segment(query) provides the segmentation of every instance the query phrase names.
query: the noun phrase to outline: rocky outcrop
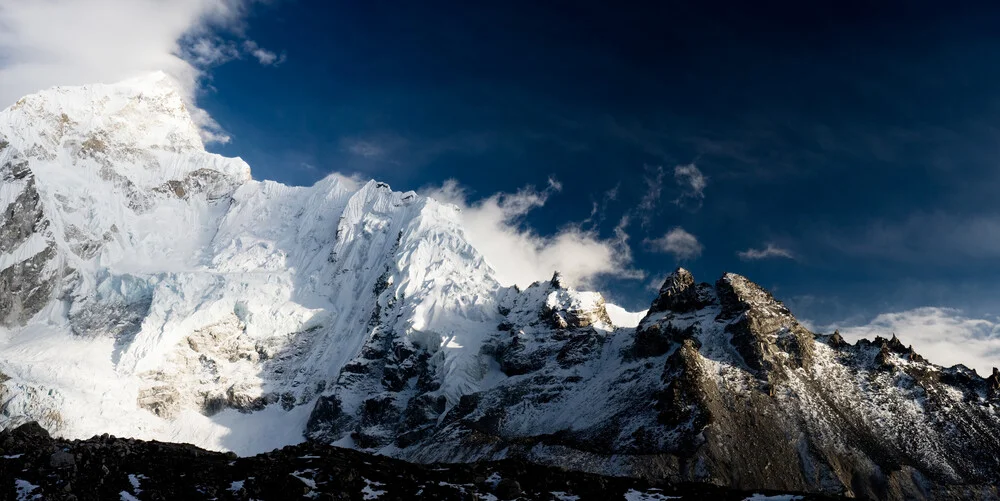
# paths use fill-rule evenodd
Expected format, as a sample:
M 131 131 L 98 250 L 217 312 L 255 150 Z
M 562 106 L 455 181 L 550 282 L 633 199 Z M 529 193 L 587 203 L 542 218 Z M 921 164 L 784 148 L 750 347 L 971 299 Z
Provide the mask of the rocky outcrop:
M 848 344 L 844 339 L 840 333 L 838 329 L 833 334 L 828 337 L 827 343 L 832 347 L 837 348 L 841 348 L 847 346 Z
M 665 279 L 645 318 L 636 329 L 631 355 L 637 358 L 655 357 L 666 354 L 673 347 L 685 340 L 694 338 L 694 325 L 681 329 L 669 322 L 657 321 L 667 316 L 682 315 L 698 311 L 714 304 L 718 300 L 710 284 L 696 284 L 691 273 L 683 268 L 679 268 Z
M 679 268 L 666 278 L 650 308 L 649 313 L 672 311 L 678 313 L 685 313 L 703 308 L 711 304 L 713 297 L 710 285 L 706 284 L 696 284 L 691 273 L 683 268 Z
M 637 358 L 644 358 L 655 357 L 666 354 L 674 347 L 685 340 L 694 338 L 694 326 L 689 326 L 685 328 L 679 328 L 669 323 L 649 323 L 636 330 L 631 355 Z
M 209 201 L 219 200 L 231 194 L 233 190 L 232 181 L 226 175 L 214 170 L 202 168 L 189 173 L 183 179 L 170 180 L 163 184 L 154 188 L 153 192 L 183 199 L 187 199 L 194 194 L 204 194 Z
M 992 400 L 997 400 L 1000 396 L 1000 369 L 994 367 L 991 375 L 986 379 L 987 387 L 987 395 Z

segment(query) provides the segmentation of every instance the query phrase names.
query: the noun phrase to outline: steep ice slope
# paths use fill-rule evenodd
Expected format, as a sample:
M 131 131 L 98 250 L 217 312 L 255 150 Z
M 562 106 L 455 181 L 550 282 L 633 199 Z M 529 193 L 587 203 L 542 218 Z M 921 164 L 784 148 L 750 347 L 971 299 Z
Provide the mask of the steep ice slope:
M 2 188 L 4 243 L 0 248 L 3 278 L 0 282 L 0 316 L 5 327 L 0 332 L 0 370 L 10 378 L 3 386 L 3 420 L 5 424 L 38 417 L 51 428 L 73 435 L 88 434 L 100 428 L 145 434 L 162 427 L 161 438 L 171 437 L 186 426 L 167 426 L 136 412 L 137 381 L 118 374 L 116 363 L 142 326 L 156 295 L 171 286 L 165 283 L 174 274 L 201 267 L 203 246 L 212 239 L 214 226 L 226 209 L 225 200 L 235 187 L 249 180 L 249 169 L 244 162 L 206 153 L 181 99 L 162 73 L 119 84 L 54 89 L 24 98 L 0 114 L 0 171 L 4 172 Z

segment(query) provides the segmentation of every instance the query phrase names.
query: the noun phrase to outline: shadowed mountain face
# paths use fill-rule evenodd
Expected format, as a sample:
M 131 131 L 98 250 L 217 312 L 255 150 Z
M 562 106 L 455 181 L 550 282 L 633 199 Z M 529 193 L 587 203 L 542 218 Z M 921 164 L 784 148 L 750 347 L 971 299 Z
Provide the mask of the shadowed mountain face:
M 507 459 L 608 475 L 764 489 L 890 499 L 995 498 L 1000 468 L 1000 374 L 984 378 L 963 367 L 942 368 L 930 364 L 895 337 L 847 345 L 838 334 L 817 335 L 807 331 L 779 301 L 745 277 L 728 273 L 713 284 L 699 283 L 683 268 L 670 275 L 638 326 L 615 326 L 601 294 L 563 288 L 557 278 L 522 289 L 500 286 L 491 267 L 466 239 L 456 207 L 372 181 L 362 184 L 334 175 L 308 188 L 253 181 L 245 162 L 205 153 L 193 122 L 163 74 L 117 84 L 54 89 L 24 98 L 0 116 L 0 429 L 35 421 L 57 436 L 83 439 L 103 432 L 253 454 L 304 441 L 354 448 L 420 463 L 489 461 Z

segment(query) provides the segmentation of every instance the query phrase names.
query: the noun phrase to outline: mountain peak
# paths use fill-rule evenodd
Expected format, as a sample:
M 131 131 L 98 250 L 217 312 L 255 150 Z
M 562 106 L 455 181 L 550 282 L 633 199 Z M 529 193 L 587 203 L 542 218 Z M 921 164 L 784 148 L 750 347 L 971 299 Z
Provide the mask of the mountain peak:
M 694 279 L 692 274 L 687 270 L 679 266 L 675 271 L 668 275 L 660 289 L 661 293 L 666 289 L 673 289 L 678 291 L 694 284 Z
M 191 115 L 179 85 L 173 78 L 162 72 L 154 72 L 113 84 L 96 84 L 54 87 L 24 97 L 8 108 L 0 112 L 0 134 L 9 137 L 12 143 L 19 143 L 29 156 L 52 157 L 56 149 L 76 143 L 91 150 L 122 149 L 157 149 L 173 151 L 205 151 L 198 127 Z
M 716 283 L 716 288 L 722 308 L 722 316 L 729 318 L 751 309 L 764 309 L 773 310 L 773 313 L 787 316 L 791 314 L 780 301 L 776 300 L 767 290 L 743 276 L 733 273 L 725 273 Z
M 177 80 L 160 70 L 156 70 L 121 81 L 118 85 L 135 87 L 151 91 L 157 91 L 169 93 L 180 91 L 180 86 Z
M 112 184 L 113 191 L 126 199 L 126 206 L 138 212 L 146 211 L 154 205 L 154 200 L 164 194 L 185 198 L 195 191 L 204 193 L 213 201 L 251 178 L 248 165 L 238 158 L 230 159 L 207 152 L 201 139 L 201 133 L 186 103 L 182 89 L 175 79 L 162 72 L 154 72 L 117 83 L 55 87 L 26 96 L 0 113 L 0 144 L 8 145 L 3 154 L 7 159 L 30 163 L 30 169 L 37 177 L 39 190 L 48 195 L 62 197 L 61 205 L 88 193 L 102 193 L 101 185 Z M 68 223 L 78 228 L 89 227 L 87 220 Z M 116 212 L 113 201 L 110 213 Z
M 679 312 L 692 311 L 711 303 L 711 294 L 706 291 L 707 286 L 703 287 L 696 285 L 693 275 L 684 268 L 677 268 L 674 272 L 668 275 L 660 289 L 659 294 L 651 306 L 649 313 L 655 313 L 669 310 Z

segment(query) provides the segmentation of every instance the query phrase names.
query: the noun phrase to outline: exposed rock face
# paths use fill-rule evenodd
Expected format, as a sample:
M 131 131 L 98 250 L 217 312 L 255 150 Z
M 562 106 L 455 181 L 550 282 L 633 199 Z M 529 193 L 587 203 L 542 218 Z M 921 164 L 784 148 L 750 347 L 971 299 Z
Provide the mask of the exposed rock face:
M 648 312 L 646 320 L 666 313 L 679 314 L 693 312 L 713 304 L 717 301 L 714 292 L 709 284 L 696 284 L 691 273 L 681 267 L 666 278 Z M 653 321 L 644 321 L 636 331 L 633 347 L 633 356 L 643 358 L 666 354 L 673 346 L 687 339 L 693 339 L 694 331 L 693 325 L 681 330 L 669 323 L 665 324 Z
M 6 151 L 0 151 L 0 181 L 4 186 L 0 200 L 0 325 L 10 326 L 23 324 L 46 305 L 52 294 L 58 279 L 58 266 L 54 263 L 55 249 L 48 221 L 45 217 L 35 183 L 35 178 L 26 161 L 5 147 Z
M 419 465 L 355 451 L 316 444 L 302 444 L 247 458 L 202 450 L 190 445 L 147 442 L 104 435 L 77 441 L 53 440 L 39 425 L 32 423 L 0 432 L 0 498 L 61 500 L 158 499 L 283 500 L 293 498 L 333 500 L 416 499 L 464 500 L 477 499 L 602 500 L 613 499 L 746 499 L 752 494 L 704 484 L 670 484 L 666 482 L 600 476 L 510 460 L 488 463 Z M 832 498 L 806 495 L 795 498 L 806 501 Z
M 762 377 L 768 377 L 776 364 L 788 362 L 800 368 L 807 362 L 812 350 L 813 335 L 798 324 L 787 309 L 769 293 L 744 277 L 730 273 L 723 276 L 716 284 L 721 310 L 718 318 L 731 321 L 726 328 L 731 337 L 730 341 L 742 358 L 747 367 Z
M 709 284 L 696 284 L 691 273 L 683 268 L 679 268 L 667 277 L 660 289 L 658 296 L 651 305 L 649 312 L 654 313 L 666 311 L 673 311 L 679 313 L 683 313 L 703 308 L 712 302 L 713 296 Z

